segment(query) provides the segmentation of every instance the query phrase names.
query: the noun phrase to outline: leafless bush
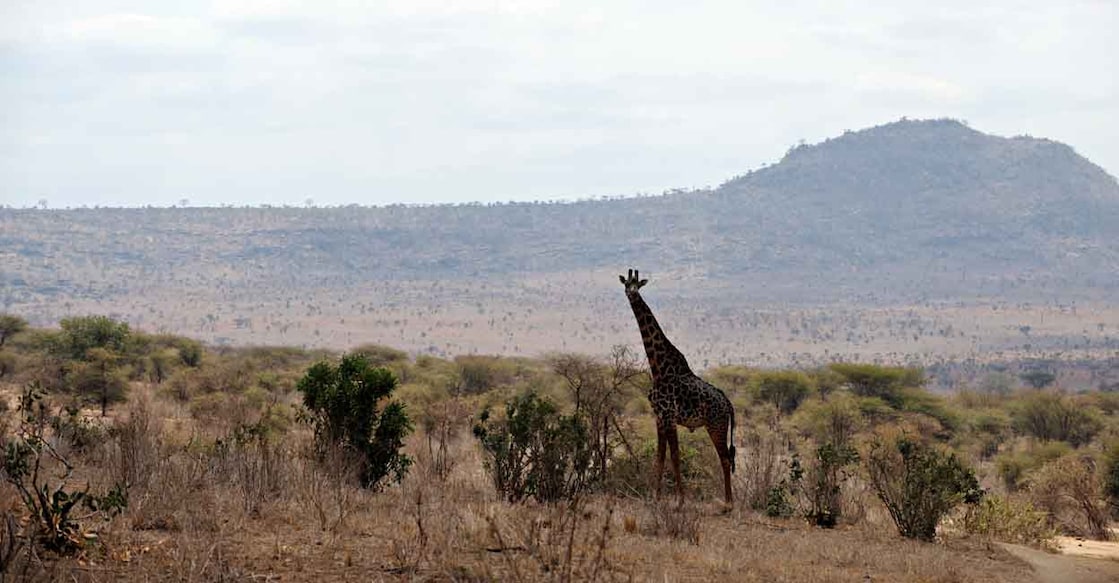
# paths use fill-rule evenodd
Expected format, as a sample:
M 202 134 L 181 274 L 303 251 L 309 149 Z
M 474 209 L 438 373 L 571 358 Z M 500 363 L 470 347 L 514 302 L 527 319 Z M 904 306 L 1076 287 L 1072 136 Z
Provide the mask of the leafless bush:
M 423 562 L 427 560 L 429 545 L 428 531 L 426 527 L 428 511 L 425 507 L 424 488 L 418 488 L 413 492 L 412 503 L 409 509 L 416 528 L 415 536 L 398 539 L 393 541 L 393 554 L 398 567 L 394 570 L 399 573 L 415 573 Z
M 293 472 L 296 477 L 295 494 L 300 503 L 313 508 L 321 530 L 334 532 L 344 525 L 347 517 L 353 509 L 352 503 L 356 496 L 355 487 L 361 466 L 361 460 L 352 452 L 348 451 L 339 444 L 332 444 L 328 447 L 313 450 L 308 444 Z
M 440 480 L 446 480 L 455 466 L 456 460 L 450 453 L 450 447 L 460 439 L 469 419 L 470 413 L 465 404 L 456 399 L 446 399 L 441 402 L 429 405 L 419 419 L 426 437 L 426 449 L 419 457 L 421 469 L 428 475 Z
M 776 488 L 788 477 L 792 446 L 791 438 L 773 428 L 755 428 L 746 429 L 743 443 L 742 470 L 736 474 L 738 489 L 746 506 L 754 510 L 765 510 L 770 499 L 771 492 Z
M 665 536 L 675 539 L 683 540 L 695 545 L 700 544 L 700 529 L 701 517 L 697 507 L 691 503 L 678 504 L 665 501 L 650 500 L 645 503 L 649 521 L 642 530 L 647 534 L 658 536 Z
M 607 561 L 606 554 L 613 536 L 611 527 L 615 510 L 612 504 L 603 511 L 600 519 L 586 507 L 584 498 L 577 498 L 560 505 L 544 507 L 542 515 L 504 526 L 492 515 L 486 518 L 494 544 L 486 550 L 504 555 L 515 580 L 542 580 L 566 582 L 581 580 L 611 580 L 623 576 Z M 526 578 L 519 563 L 512 555 L 521 553 L 528 556 L 538 571 Z
M 593 483 L 603 483 L 606 479 L 616 451 L 622 450 L 631 458 L 635 456 L 634 448 L 627 436 L 630 432 L 621 418 L 622 411 L 626 403 L 635 393 L 643 374 L 637 355 L 625 346 L 615 346 L 609 356 L 603 359 L 568 353 L 554 355 L 549 358 L 553 371 L 565 381 L 576 412 L 586 423 L 591 451 L 591 462 L 587 476 Z
M 282 436 L 272 436 L 266 430 L 266 426 L 260 423 L 239 428 L 215 446 L 214 453 L 217 468 L 216 479 L 232 487 L 240 497 L 244 511 L 251 517 L 259 517 L 262 508 L 266 503 L 275 501 L 287 494 L 292 467 L 292 457 Z
M 19 521 L 13 513 L 6 511 L 2 513 L 3 523 L 0 527 L 0 581 L 6 580 L 9 575 L 18 580 L 28 580 L 32 564 L 25 540 L 20 531 Z
M 210 461 L 206 453 L 183 450 L 175 453 L 156 466 L 143 485 L 130 491 L 130 504 L 126 514 L 133 530 L 156 530 L 167 531 L 194 530 L 213 531 L 220 518 L 207 511 L 207 498 L 212 494 Z
M 158 465 L 163 462 L 162 453 L 163 440 L 162 435 L 163 422 L 152 413 L 150 402 L 143 397 L 134 400 L 125 419 L 116 423 L 110 430 L 111 439 L 108 463 L 117 483 L 125 484 L 130 488 L 143 488 L 155 473 Z
M 1048 512 L 1052 525 L 1069 534 L 1101 540 L 1109 540 L 1108 519 L 1108 507 L 1103 495 L 1103 478 L 1094 459 L 1089 456 L 1072 453 L 1042 467 L 1027 478 L 1027 489 L 1029 500 L 1038 508 Z
M 189 581 L 234 581 L 248 579 L 247 574 L 236 568 L 226 556 L 225 543 L 221 537 L 196 537 L 182 536 L 176 538 L 168 553 L 170 562 L 161 572 L 168 580 Z

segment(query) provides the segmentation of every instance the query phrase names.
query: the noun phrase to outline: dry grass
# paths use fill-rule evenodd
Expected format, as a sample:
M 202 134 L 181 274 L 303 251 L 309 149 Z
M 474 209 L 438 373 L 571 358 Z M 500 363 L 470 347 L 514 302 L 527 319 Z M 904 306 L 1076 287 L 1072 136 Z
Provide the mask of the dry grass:
M 111 421 L 110 437 L 99 449 L 73 461 L 95 490 L 121 479 L 129 481 L 132 499 L 126 512 L 109 522 L 86 522 L 98 539 L 80 557 L 69 559 L 36 558 L 26 576 L 43 581 L 379 580 L 530 581 L 612 580 L 845 581 L 1027 581 L 1032 577 L 1028 567 L 999 549 L 979 540 L 953 539 L 933 545 L 903 540 L 865 492 L 850 493 L 863 508 L 859 524 L 824 532 L 801 521 L 767 519 L 742 501 L 727 512 L 718 501 L 690 496 L 682 507 L 668 494 L 661 501 L 599 494 L 561 505 L 510 504 L 498 498 L 482 468 L 480 451 L 463 430 L 455 439 L 429 441 L 423 433 L 412 436 L 407 447 L 418 462 L 403 483 L 380 492 L 357 489 L 342 457 L 324 465 L 312 459 L 307 431 L 300 426 L 276 439 L 234 441 L 191 423 L 186 404 L 140 394 Z M 6 486 L 0 494 L 7 509 L 16 509 Z M 430 455 L 443 447 L 446 456 Z

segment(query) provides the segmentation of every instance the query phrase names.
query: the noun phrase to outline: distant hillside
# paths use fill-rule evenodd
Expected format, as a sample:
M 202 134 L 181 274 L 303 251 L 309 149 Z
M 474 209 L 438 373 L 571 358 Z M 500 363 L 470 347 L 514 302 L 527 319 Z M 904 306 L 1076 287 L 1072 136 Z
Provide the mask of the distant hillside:
M 792 149 L 779 163 L 731 180 L 712 191 L 677 192 L 663 196 L 555 204 L 519 204 L 410 207 L 160 209 L 0 210 L 0 302 L 10 305 L 47 295 L 109 297 L 124 292 L 136 277 L 172 285 L 338 286 L 376 280 L 478 279 L 641 266 L 655 272 L 681 272 L 711 280 L 705 289 L 732 288 L 753 299 L 821 302 L 856 299 L 913 301 L 931 298 L 951 299 L 996 294 L 1026 298 L 1115 295 L 1119 281 L 1119 185 L 1114 178 L 1061 143 L 1027 137 L 1005 138 L 983 134 L 953 120 L 901 121 Z

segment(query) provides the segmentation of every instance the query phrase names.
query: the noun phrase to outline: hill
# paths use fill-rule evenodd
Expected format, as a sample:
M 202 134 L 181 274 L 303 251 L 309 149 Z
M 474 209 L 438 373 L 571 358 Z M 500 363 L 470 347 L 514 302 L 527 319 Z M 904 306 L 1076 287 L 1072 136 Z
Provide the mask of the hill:
M 126 318 L 158 314 L 150 299 L 176 294 L 202 301 L 209 310 L 192 316 L 188 326 L 160 321 L 173 331 L 206 335 L 215 318 L 226 318 L 228 331 L 254 327 L 236 318 L 262 318 L 248 307 L 268 305 L 269 320 L 278 327 L 302 314 L 321 315 L 327 295 L 342 319 L 361 297 L 362 310 L 412 307 L 425 314 L 440 306 L 459 305 L 483 311 L 515 304 L 514 315 L 592 305 L 613 297 L 613 273 L 632 265 L 657 275 L 658 289 L 670 292 L 667 306 L 678 311 L 701 309 L 692 319 L 765 306 L 898 306 L 937 302 L 1009 301 L 1060 304 L 1077 301 L 1113 304 L 1119 288 L 1119 185 L 1114 178 L 1061 143 L 1029 137 L 1005 138 L 984 134 L 953 120 L 903 120 L 791 149 L 780 162 L 735 178 L 712 190 L 675 191 L 659 196 L 573 202 L 329 208 L 191 208 L 0 210 L 0 303 L 46 323 L 72 310 L 108 307 Z

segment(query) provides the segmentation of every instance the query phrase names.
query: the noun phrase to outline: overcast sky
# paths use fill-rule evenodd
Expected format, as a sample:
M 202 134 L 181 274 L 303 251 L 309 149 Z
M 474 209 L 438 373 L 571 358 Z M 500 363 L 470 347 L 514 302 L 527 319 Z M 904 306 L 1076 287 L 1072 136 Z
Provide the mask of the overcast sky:
M 778 159 L 798 140 L 813 141 L 904 117 L 959 117 L 978 130 L 1001 135 L 1027 134 L 1064 141 L 1114 175 L 1119 173 L 1119 3 L 1109 0 L 1009 2 L 943 1 L 846 2 L 785 0 L 767 3 L 683 1 L 528 1 L 428 0 L 317 2 L 219 0 L 215 2 L 0 0 L 0 204 L 25 207 L 45 198 L 51 208 L 82 205 L 259 204 L 367 204 L 585 198 L 707 186 Z

